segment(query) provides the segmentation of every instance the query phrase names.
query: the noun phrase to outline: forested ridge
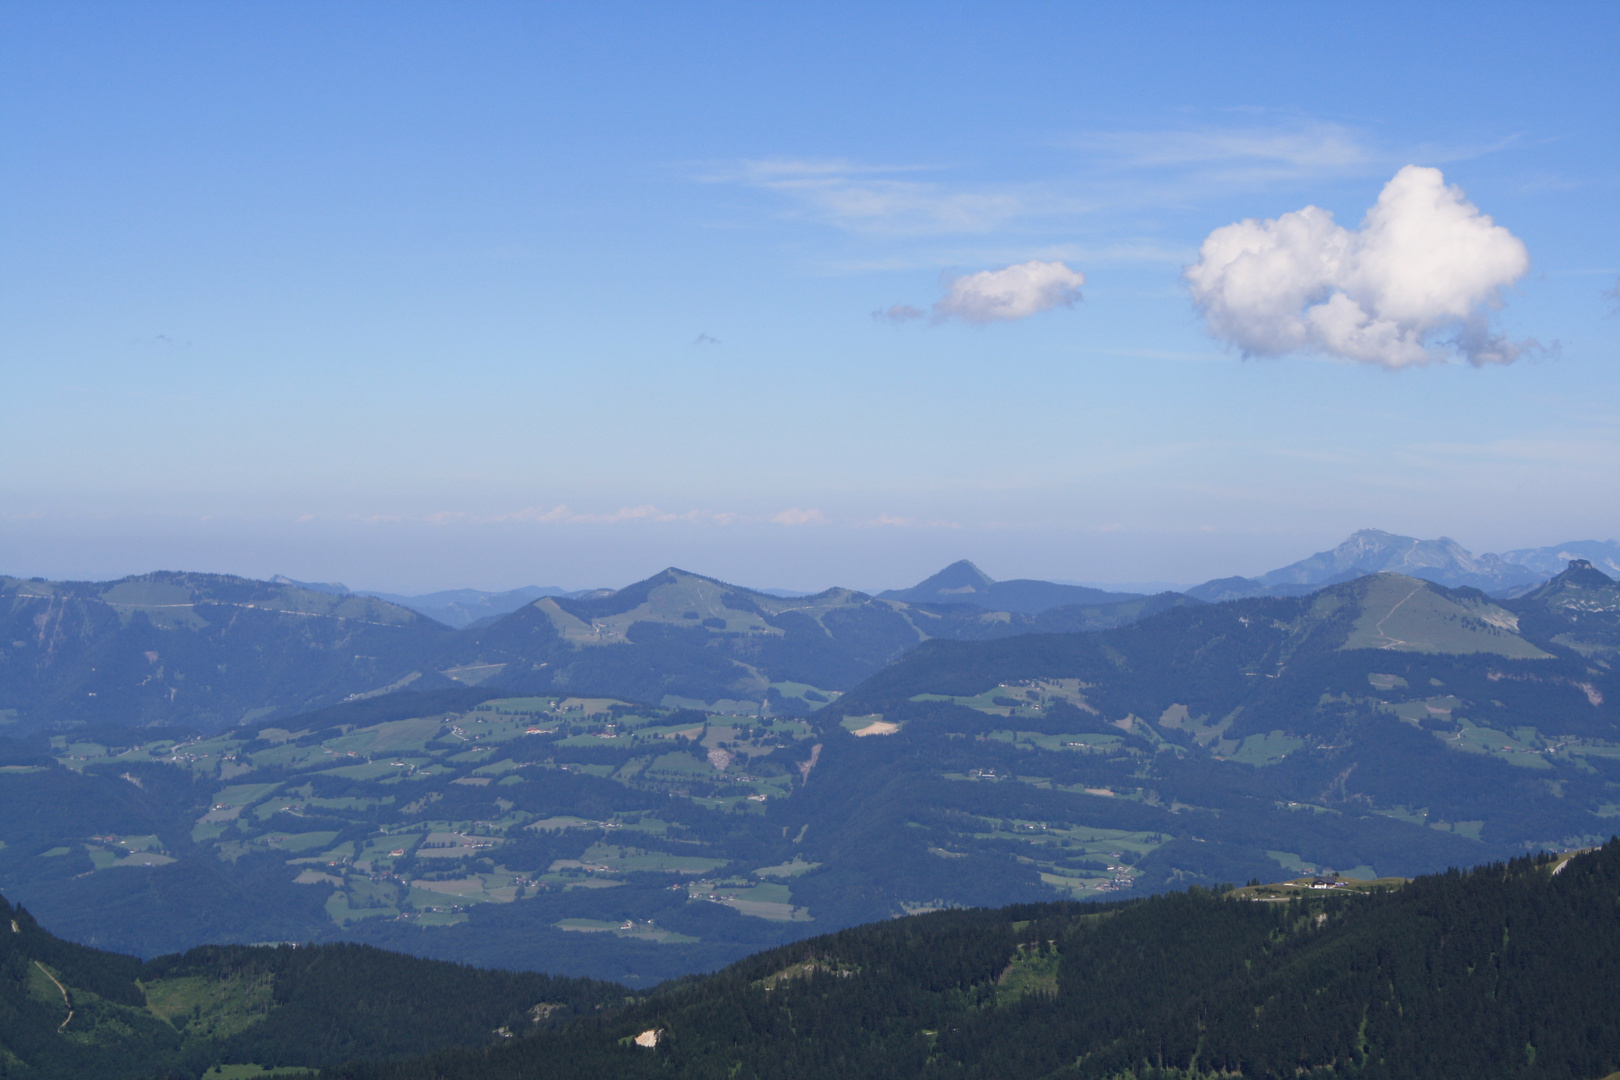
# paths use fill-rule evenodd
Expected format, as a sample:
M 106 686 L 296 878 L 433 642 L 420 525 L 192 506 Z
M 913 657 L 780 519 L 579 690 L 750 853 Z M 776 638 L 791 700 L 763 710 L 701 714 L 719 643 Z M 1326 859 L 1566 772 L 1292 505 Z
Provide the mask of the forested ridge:
M 1384 886 L 1199 888 L 1113 904 L 1056 903 L 936 912 L 861 926 L 756 954 L 712 976 L 684 978 L 637 997 L 611 984 L 426 961 L 363 946 L 208 947 L 147 961 L 73 944 L 47 934 L 24 908 L 0 904 L 0 1076 L 8 1079 L 198 1077 L 217 1063 L 323 1067 L 325 1080 L 515 1080 L 519 1079 L 893 1077 L 963 1080 L 1062 1077 L 1078 1080 L 1167 1080 L 1222 1076 L 1416 1078 L 1447 1076 L 1597 1080 L 1620 1067 L 1620 838 L 1576 857 L 1541 855 Z
M 147 1078 L 195 1078 L 219 1064 L 317 1068 L 357 1058 L 406 1057 L 452 1046 L 477 1046 L 623 1005 L 626 991 L 615 984 L 425 960 L 355 944 L 295 947 L 208 946 L 147 961 L 63 941 L 40 928 L 28 911 L 0 899 L 0 1078 L 7 1080 L 140 1080 Z
M 672 1077 L 787 1080 L 802 1077 L 1034 1078 L 1136 1080 L 1225 1076 L 1330 1078 L 1535 1077 L 1595 1080 L 1620 1067 L 1620 839 L 1567 861 L 1541 855 L 1415 879 L 1404 887 L 1369 891 L 1313 890 L 1273 903 L 1244 890 L 1199 889 L 1109 905 L 1049 904 L 936 913 L 857 928 L 756 955 L 716 975 L 672 985 L 610 1017 L 588 1019 L 490 1050 L 445 1052 L 415 1062 L 355 1063 L 326 1073 L 331 1080 L 472 1080 Z

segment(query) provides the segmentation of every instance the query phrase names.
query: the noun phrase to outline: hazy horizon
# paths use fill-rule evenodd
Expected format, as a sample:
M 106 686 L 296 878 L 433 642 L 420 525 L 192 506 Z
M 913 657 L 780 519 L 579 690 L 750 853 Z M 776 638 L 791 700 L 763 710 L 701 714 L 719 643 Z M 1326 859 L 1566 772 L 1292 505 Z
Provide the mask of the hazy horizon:
M 760 591 L 776 589 L 811 594 L 832 587 L 846 587 L 871 594 L 910 587 L 960 559 L 968 559 L 995 580 L 1034 579 L 1063 584 L 1152 593 L 1191 587 L 1210 580 L 1233 576 L 1257 576 L 1335 547 L 1347 537 L 1342 536 L 1320 547 L 1298 551 L 1262 566 L 1250 566 L 1243 570 L 1219 569 L 1200 577 L 1184 579 L 1078 577 L 1007 570 L 967 555 L 947 556 L 915 571 L 911 577 L 878 582 L 863 582 L 834 578 L 809 585 L 746 578 L 721 569 L 667 562 L 625 579 L 569 579 L 564 572 L 543 572 L 530 579 L 473 583 L 450 576 L 418 579 L 437 582 L 428 586 L 372 584 L 369 578 L 327 573 L 294 574 L 280 569 L 249 572 L 218 566 L 148 566 L 117 572 L 52 574 L 25 572 L 0 565 L 0 574 L 15 577 L 42 577 L 54 580 L 110 580 L 159 570 L 222 573 L 263 580 L 281 576 L 308 583 L 341 584 L 353 591 L 413 596 L 464 589 L 497 593 L 529 587 L 555 587 L 571 591 L 601 588 L 619 589 L 673 567 Z M 1502 551 L 1590 540 L 1613 543 L 1612 537 L 1566 537 L 1549 545 L 1519 544 L 1504 546 Z M 1463 544 L 1473 555 L 1502 554 Z M 437 566 L 431 573 L 454 574 Z M 1429 541 L 1439 537 L 1418 537 Z

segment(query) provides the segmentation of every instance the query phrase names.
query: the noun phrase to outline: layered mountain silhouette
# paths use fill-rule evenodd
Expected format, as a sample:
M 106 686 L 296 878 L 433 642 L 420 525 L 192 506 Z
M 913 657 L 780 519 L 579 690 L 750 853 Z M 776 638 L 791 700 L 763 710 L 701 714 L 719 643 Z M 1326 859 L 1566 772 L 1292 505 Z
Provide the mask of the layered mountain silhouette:
M 1187 590 L 1188 595 L 1210 602 L 1254 596 L 1303 595 L 1329 585 L 1376 573 L 1401 573 L 1451 587 L 1469 587 L 1500 596 L 1544 580 L 1548 575 L 1494 554 L 1475 556 L 1450 538 L 1423 540 L 1366 528 L 1357 532 L 1336 547 L 1255 578 L 1232 577 L 1216 579 Z
M 471 589 L 446 590 L 415 595 L 369 592 L 363 594 L 411 609 L 456 629 L 485 624 L 543 597 L 558 597 L 571 598 L 591 595 L 609 590 L 566 590 L 553 586 L 527 586 L 502 592 Z
M 1049 609 L 1069 605 L 1098 605 L 1140 599 L 1142 594 L 1111 592 L 1093 588 L 1027 579 L 995 581 L 969 560 L 959 560 L 911 588 L 879 592 L 877 598 L 924 604 L 965 604 L 993 611 L 1003 611 L 1034 615 Z
M 422 594 L 404 594 L 369 591 L 354 592 L 339 582 L 304 582 L 279 574 L 270 579 L 270 583 L 336 596 L 359 596 L 375 598 L 409 609 L 456 629 L 462 629 L 474 624 L 490 621 L 545 596 L 578 597 L 611 590 L 566 590 L 553 586 L 526 586 L 509 590 L 452 589 Z
M 533 586 L 501 593 L 457 589 L 418 597 L 353 593 L 340 583 L 260 582 L 226 575 L 157 573 L 98 583 L 0 578 L 0 719 L 52 724 L 81 722 L 184 723 L 208 730 L 400 689 L 425 690 L 469 686 L 606 695 L 670 706 L 783 715 L 806 715 L 927 640 L 976 641 L 1030 634 L 1090 632 L 1120 627 L 1174 607 L 1244 598 L 1298 596 L 1372 574 L 1399 573 L 1451 588 L 1476 588 L 1500 599 L 1537 591 L 1546 575 L 1495 555 L 1474 556 L 1450 539 L 1424 540 L 1364 529 L 1337 547 L 1256 578 L 1220 578 L 1180 593 L 1145 595 L 1028 579 L 996 581 L 963 559 L 914 586 L 873 595 L 836 587 L 813 595 L 783 595 L 747 589 L 673 567 L 624 589 L 575 592 Z M 1565 631 L 1571 644 L 1606 657 L 1613 641 L 1599 612 Z M 1560 547 L 1602 552 L 1606 545 L 1585 541 Z
M 1174 594 L 1146 597 L 1035 582 L 1001 584 L 1049 587 L 1054 598 L 1100 600 L 1093 603 L 1068 603 L 1032 614 L 957 602 L 909 601 L 836 588 L 809 596 L 783 597 L 746 589 L 672 567 L 624 589 L 581 597 L 545 597 L 479 630 L 456 644 L 456 665 L 442 668 L 452 679 L 540 691 L 609 693 L 663 705 L 736 709 L 779 715 L 808 713 L 928 639 L 979 640 L 1032 632 L 1076 632 L 1122 625 L 1175 605 L 1195 602 Z M 946 582 L 963 577 L 953 567 Z
M 1544 576 L 1559 573 L 1570 560 L 1585 559 L 1607 574 L 1620 574 L 1620 541 L 1588 541 L 1573 541 L 1545 547 L 1517 549 L 1502 553 L 1503 559 L 1526 567 Z
M 182 723 L 208 730 L 406 688 L 416 691 L 486 685 L 525 690 L 607 695 L 659 704 L 783 715 L 808 713 L 927 639 L 972 640 L 1032 632 L 1074 632 L 1114 627 L 1191 600 L 1172 594 L 1048 608 L 1036 616 L 966 604 L 910 603 L 837 588 L 806 597 L 777 597 L 673 568 L 623 589 L 543 596 L 502 615 L 484 615 L 458 630 L 403 606 L 332 585 L 255 581 L 223 575 L 156 573 L 96 584 L 0 578 L 0 718 L 38 723 Z M 1073 589 L 1055 596 L 1112 597 L 1097 590 Z M 478 609 L 451 594 L 448 602 L 469 617 Z

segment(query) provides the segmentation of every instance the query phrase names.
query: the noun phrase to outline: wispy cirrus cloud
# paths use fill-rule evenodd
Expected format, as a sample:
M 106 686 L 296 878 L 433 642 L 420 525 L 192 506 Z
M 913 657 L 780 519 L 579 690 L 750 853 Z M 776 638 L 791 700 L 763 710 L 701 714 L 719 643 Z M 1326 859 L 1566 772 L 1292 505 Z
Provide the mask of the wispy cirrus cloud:
M 1209 125 L 1154 130 L 1089 132 L 1068 144 L 1095 162 L 1116 169 L 1195 168 L 1230 170 L 1230 177 L 1252 180 L 1324 175 L 1364 169 L 1373 166 L 1382 156 L 1364 134 L 1340 124 L 1285 118 L 1279 122 L 1241 126 Z
M 371 524 L 425 524 L 438 526 L 523 524 L 543 526 L 640 526 L 655 525 L 800 527 L 805 526 L 831 526 L 860 529 L 873 527 L 962 529 L 960 522 L 924 519 L 885 513 L 872 518 L 832 517 L 815 507 L 790 507 L 770 514 L 696 509 L 674 512 L 651 505 L 627 506 L 604 512 L 576 510 L 565 504 L 550 506 L 536 506 L 495 513 L 476 513 L 465 511 L 442 511 L 419 515 L 396 514 L 356 515 L 356 519 Z
M 1107 228 L 1120 212 L 1193 206 L 1236 193 L 1274 189 L 1307 181 L 1386 174 L 1407 161 L 1452 162 L 1496 152 L 1518 141 L 1513 134 L 1486 145 L 1386 146 L 1369 131 L 1345 123 L 1252 109 L 1236 119 L 1228 112 L 1208 122 L 1125 129 L 1095 129 L 1049 140 L 1047 147 L 1069 154 L 1065 162 L 1043 157 L 1043 176 L 982 177 L 983 169 L 968 163 L 874 163 L 836 157 L 774 157 L 708 165 L 695 172 L 700 182 L 741 186 L 776 196 L 785 215 L 813 221 L 843 232 L 871 237 L 930 239 Z M 1005 261 L 987 257 L 939 259 L 937 264 Z M 1132 256 L 1116 242 L 1101 246 L 1122 257 Z
M 698 509 L 671 511 L 652 505 L 625 506 L 613 511 L 579 511 L 564 503 L 551 506 L 534 506 L 494 513 L 479 513 L 457 510 L 443 510 L 420 515 L 394 514 L 354 515 L 357 519 L 370 524 L 487 525 L 504 524 L 559 525 L 621 525 L 684 524 L 720 526 L 772 524 L 782 526 L 825 524 L 829 521 L 820 509 L 792 507 L 767 515 Z
M 994 233 L 1029 219 L 1083 209 L 1039 182 L 966 183 L 944 179 L 952 170 L 926 165 L 877 165 L 841 159 L 774 158 L 739 162 L 727 167 L 709 169 L 696 178 L 703 182 L 736 184 L 776 194 L 791 212 L 849 232 L 917 236 Z

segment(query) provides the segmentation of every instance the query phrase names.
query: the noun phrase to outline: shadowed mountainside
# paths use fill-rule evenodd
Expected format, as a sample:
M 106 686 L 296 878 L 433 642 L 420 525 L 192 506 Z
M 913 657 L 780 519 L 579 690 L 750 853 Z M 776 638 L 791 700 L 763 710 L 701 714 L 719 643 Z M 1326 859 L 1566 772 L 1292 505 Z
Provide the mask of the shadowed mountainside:
M 1435 1076 L 1597 1078 L 1620 1066 L 1620 996 L 1613 993 L 1613 972 L 1620 963 L 1620 840 L 1566 860 L 1530 858 L 1370 889 L 1195 891 L 1091 910 L 1075 905 L 1033 905 L 994 911 L 951 911 L 862 927 L 761 954 L 708 978 L 669 988 L 606 1018 L 578 1022 L 489 1052 L 448 1051 L 417 1062 L 356 1064 L 334 1071 L 345 1080 L 501 1080 L 540 1075 L 562 1079 L 731 1076 L 778 1080 L 840 1076 L 1105 1080 L 1231 1076 L 1294 1080 L 1299 1076 L 1425 1080 Z

